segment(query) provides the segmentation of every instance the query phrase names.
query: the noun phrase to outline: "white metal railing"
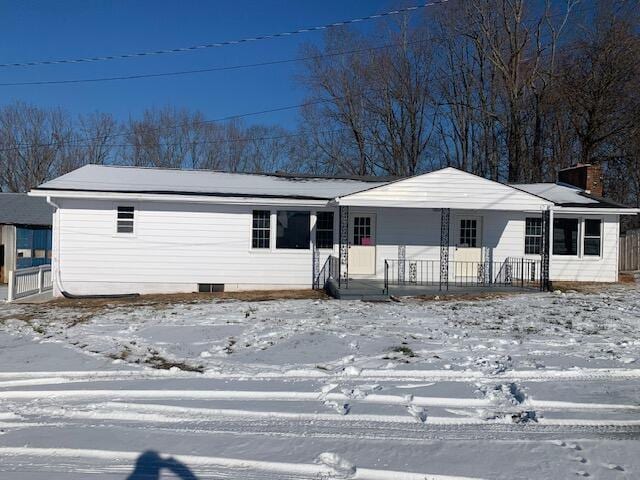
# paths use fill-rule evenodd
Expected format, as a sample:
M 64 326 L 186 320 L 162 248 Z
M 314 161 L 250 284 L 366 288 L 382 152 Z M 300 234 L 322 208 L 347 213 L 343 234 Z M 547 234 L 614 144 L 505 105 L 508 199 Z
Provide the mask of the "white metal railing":
M 9 271 L 8 278 L 8 290 L 7 301 L 11 301 L 28 296 L 45 292 L 51 290 L 53 286 L 52 282 L 51 265 L 43 265 L 41 266 L 19 269 L 15 271 Z

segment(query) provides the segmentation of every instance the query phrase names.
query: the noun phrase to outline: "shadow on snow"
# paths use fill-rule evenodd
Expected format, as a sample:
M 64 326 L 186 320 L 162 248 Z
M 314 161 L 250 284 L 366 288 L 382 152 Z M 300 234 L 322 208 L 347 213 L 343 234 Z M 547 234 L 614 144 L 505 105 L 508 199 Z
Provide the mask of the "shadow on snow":
M 173 458 L 162 458 L 156 451 L 146 451 L 140 455 L 136 461 L 134 470 L 127 478 L 127 480 L 160 480 L 162 471 L 166 470 L 174 475 L 179 479 L 184 480 L 197 480 L 195 474 L 184 464 Z

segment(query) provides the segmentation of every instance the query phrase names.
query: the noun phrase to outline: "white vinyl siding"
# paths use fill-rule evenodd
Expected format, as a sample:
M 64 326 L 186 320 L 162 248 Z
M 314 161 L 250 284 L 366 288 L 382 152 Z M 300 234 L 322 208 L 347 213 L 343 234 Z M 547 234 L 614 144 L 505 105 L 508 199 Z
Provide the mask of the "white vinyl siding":
M 375 207 L 445 208 L 479 210 L 522 211 L 540 211 L 552 203 L 541 198 L 508 186 L 452 168 L 447 168 L 401 180 L 386 185 L 339 198 L 340 205 L 352 206 Z
M 312 279 L 312 249 L 277 251 L 274 247 L 273 211 L 271 221 L 272 249 L 254 251 L 251 247 L 253 210 L 273 210 L 257 206 L 185 204 L 163 202 L 137 202 L 135 216 L 136 236 L 114 235 L 113 204 L 108 201 L 59 199 L 61 276 L 64 288 L 73 293 L 109 293 L 183 291 L 196 291 L 198 283 L 225 283 L 227 289 L 310 288 Z M 322 265 L 331 251 L 326 251 L 320 260 Z
M 618 280 L 618 255 L 619 217 L 615 215 L 581 215 L 583 216 L 555 213 L 556 218 L 579 218 L 580 222 L 578 243 L 579 249 L 579 256 L 560 256 L 552 255 L 550 263 L 550 275 L 552 280 L 561 281 L 582 281 L 605 282 L 614 282 Z M 601 256 L 583 255 L 584 235 L 584 219 L 601 219 Z
M 138 201 L 135 208 L 135 236 L 114 234 L 114 206 L 112 201 L 57 199 L 61 207 L 54 219 L 54 255 L 60 245 L 60 259 L 54 259 L 54 271 L 61 265 L 62 288 L 75 294 L 102 293 L 152 293 L 197 291 L 197 283 L 224 284 L 227 290 L 248 289 L 311 288 L 314 249 L 294 250 L 279 250 L 275 248 L 275 222 L 278 208 L 258 205 L 220 205 Z M 440 260 L 440 211 L 434 209 L 367 208 L 352 207 L 349 214 L 367 213 L 376 215 L 376 277 L 384 277 L 384 259 L 398 259 L 399 247 L 404 247 L 407 259 Z M 551 280 L 599 281 L 608 282 L 617 281 L 617 255 L 618 217 L 614 215 L 594 215 L 580 217 L 602 219 L 601 256 L 550 257 Z M 509 257 L 524 257 L 526 213 L 474 210 L 471 215 L 482 219 L 478 224 L 484 258 L 489 261 L 500 262 Z M 268 210 L 270 214 L 270 249 L 252 249 L 253 210 Z M 451 210 L 450 244 L 454 245 L 455 219 L 470 214 L 470 210 Z M 338 241 L 331 250 L 322 250 L 320 266 L 324 265 L 328 254 L 338 254 Z M 311 211 L 310 221 L 312 232 L 316 226 L 316 209 L 296 207 L 300 210 Z M 334 211 L 334 225 L 337 241 L 337 211 L 322 207 L 323 211 Z M 455 247 L 449 247 L 449 258 L 455 260 Z M 527 258 L 540 259 L 540 255 L 528 255 Z M 315 243 L 315 235 L 311 233 L 311 244 Z

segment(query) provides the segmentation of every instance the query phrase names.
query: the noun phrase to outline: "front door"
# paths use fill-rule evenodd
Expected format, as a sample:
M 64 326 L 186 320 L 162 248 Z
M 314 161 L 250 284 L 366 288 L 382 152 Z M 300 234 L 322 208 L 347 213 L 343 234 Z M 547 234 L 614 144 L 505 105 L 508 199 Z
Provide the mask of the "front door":
M 375 222 L 376 218 L 374 214 L 357 214 L 351 217 L 349 225 L 350 229 L 350 238 L 348 260 L 348 270 L 350 275 L 371 275 L 375 274 L 376 247 L 376 241 L 375 234 L 376 226 Z
M 478 267 L 482 260 L 482 218 L 473 216 L 464 216 L 457 219 L 456 227 L 455 250 L 455 276 L 458 278 L 476 278 L 478 271 Z

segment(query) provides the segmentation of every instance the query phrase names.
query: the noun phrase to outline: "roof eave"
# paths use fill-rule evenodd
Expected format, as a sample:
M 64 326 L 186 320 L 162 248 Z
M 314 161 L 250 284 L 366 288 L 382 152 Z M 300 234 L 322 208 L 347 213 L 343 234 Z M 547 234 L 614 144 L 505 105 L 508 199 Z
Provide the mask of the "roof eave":
M 640 214 L 640 208 L 623 207 L 625 208 L 618 207 L 582 206 L 568 206 L 556 205 L 553 211 L 560 213 L 592 214 L 594 215 L 601 214 L 631 215 L 635 215 Z
M 222 194 L 191 192 L 149 192 L 105 191 L 76 190 L 62 189 L 48 189 L 36 188 L 29 192 L 29 196 L 40 197 L 48 197 L 76 199 L 122 200 L 135 201 L 163 201 L 193 203 L 227 204 L 294 205 L 309 205 L 314 206 L 325 205 L 332 199 L 315 197 L 297 196 L 285 196 Z

